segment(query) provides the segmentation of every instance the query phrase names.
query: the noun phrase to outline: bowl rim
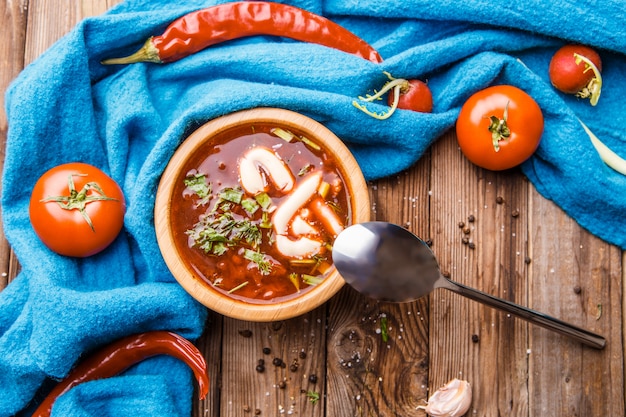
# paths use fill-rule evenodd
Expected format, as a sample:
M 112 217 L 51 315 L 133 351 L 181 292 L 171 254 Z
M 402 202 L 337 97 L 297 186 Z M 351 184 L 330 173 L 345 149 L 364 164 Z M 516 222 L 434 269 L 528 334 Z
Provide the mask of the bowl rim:
M 345 282 L 334 266 L 322 283 L 301 295 L 274 303 L 248 303 L 242 300 L 231 298 L 212 289 L 188 267 L 181 258 L 175 245 L 173 234 L 170 227 L 171 209 L 171 198 L 175 180 L 191 155 L 213 137 L 225 131 L 243 124 L 262 123 L 276 123 L 279 127 L 295 129 L 310 138 L 314 138 L 334 160 L 341 162 L 338 167 L 347 186 L 352 215 L 351 224 L 368 221 L 370 217 L 370 204 L 368 187 L 356 160 L 343 141 L 322 124 L 307 116 L 290 110 L 265 107 L 236 111 L 210 120 L 188 135 L 176 149 L 161 177 L 157 191 L 154 210 L 155 231 L 160 251 L 169 270 L 180 285 L 194 298 L 206 307 L 228 317 L 242 320 L 263 322 L 280 320 L 299 316 L 316 308 L 327 301 L 341 289 Z

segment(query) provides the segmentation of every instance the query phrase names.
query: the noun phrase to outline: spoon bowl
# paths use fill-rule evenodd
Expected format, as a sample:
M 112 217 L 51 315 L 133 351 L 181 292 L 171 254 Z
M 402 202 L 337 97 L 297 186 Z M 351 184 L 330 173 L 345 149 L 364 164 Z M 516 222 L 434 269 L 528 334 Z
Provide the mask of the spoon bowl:
M 377 300 L 393 302 L 404 302 L 413 301 L 429 294 L 437 288 L 445 288 L 464 296 L 548 329 L 573 338 L 589 346 L 599 349 L 604 348 L 606 342 L 603 337 L 544 314 L 482 292 L 453 281 L 443 276 L 435 256 L 427 244 L 409 231 L 395 224 L 384 222 L 366 222 L 350 226 L 340 233 L 333 246 L 333 257 L 335 266 L 345 281 L 360 293 Z

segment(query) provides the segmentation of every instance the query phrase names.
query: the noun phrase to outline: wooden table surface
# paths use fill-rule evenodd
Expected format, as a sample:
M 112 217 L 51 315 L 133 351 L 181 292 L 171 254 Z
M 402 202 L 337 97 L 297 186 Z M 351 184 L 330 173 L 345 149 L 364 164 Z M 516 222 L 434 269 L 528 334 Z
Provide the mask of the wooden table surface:
M 400 224 L 430 241 L 443 271 L 456 281 L 537 310 L 606 336 L 607 347 L 600 352 L 442 289 L 416 302 L 400 305 L 370 301 L 347 287 L 326 304 L 306 315 L 282 322 L 259 323 L 231 320 L 211 312 L 203 338 L 198 343 L 208 361 L 212 383 L 208 400 L 194 403 L 194 416 L 229 417 L 254 415 L 256 410 L 263 416 L 425 416 L 417 407 L 437 388 L 454 377 L 468 380 L 473 386 L 473 402 L 467 416 L 576 416 L 587 417 L 624 416 L 624 253 L 586 232 L 552 203 L 541 197 L 519 171 L 491 172 L 474 167 L 461 155 L 452 132 L 439 139 L 421 160 L 409 171 L 370 184 L 373 218 Z M 0 89 L 4 92 L 12 78 L 82 19 L 105 11 L 120 0 L 6 0 L 0 3 Z M 20 268 L 4 238 L 0 244 L 0 289 L 9 284 Z M 4 143 L 8 127 L 1 96 L 0 139 Z M 383 317 L 388 323 L 388 340 L 384 342 L 380 330 Z M 267 362 L 265 373 L 255 371 L 259 358 Z M 284 360 L 286 368 L 271 365 L 274 357 Z M 458 224 L 464 221 L 470 230 L 466 236 Z M 464 235 L 475 245 L 462 244 Z

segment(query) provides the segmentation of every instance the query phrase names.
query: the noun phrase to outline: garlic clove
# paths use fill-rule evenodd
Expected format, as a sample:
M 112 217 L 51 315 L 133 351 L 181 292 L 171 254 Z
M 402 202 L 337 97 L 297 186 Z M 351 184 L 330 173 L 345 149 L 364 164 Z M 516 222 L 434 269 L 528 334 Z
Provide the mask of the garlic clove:
M 471 405 L 472 397 L 471 387 L 468 381 L 460 380 L 455 378 L 436 391 L 428 400 L 426 406 L 418 406 L 417 409 L 424 409 L 426 413 L 432 417 L 459 417 L 465 415 Z

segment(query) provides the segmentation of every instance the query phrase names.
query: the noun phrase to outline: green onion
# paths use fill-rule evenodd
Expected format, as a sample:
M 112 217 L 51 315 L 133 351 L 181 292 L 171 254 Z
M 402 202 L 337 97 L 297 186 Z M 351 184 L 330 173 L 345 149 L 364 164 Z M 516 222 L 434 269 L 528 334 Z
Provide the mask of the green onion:
M 323 277 L 315 276 L 307 274 L 302 274 L 302 279 L 306 284 L 314 286 L 319 284 L 323 281 Z
M 272 202 L 271 198 L 267 193 L 263 192 L 255 196 L 255 198 L 256 202 L 260 205 L 262 209 L 266 210 L 270 208 L 272 206 Z
M 265 229 L 269 229 L 273 227 L 272 226 L 270 219 L 269 213 L 266 211 L 265 210 L 262 214 L 262 217 L 261 222 L 258 226 Z
M 295 135 L 291 132 L 287 130 L 285 130 L 281 128 L 274 128 L 269 131 L 273 134 L 289 143 L 292 142 L 295 137 Z
M 321 150 L 321 147 L 317 144 L 312 141 L 306 137 L 302 136 L 301 135 L 299 139 L 300 139 L 304 144 L 313 149 L 319 151 Z

